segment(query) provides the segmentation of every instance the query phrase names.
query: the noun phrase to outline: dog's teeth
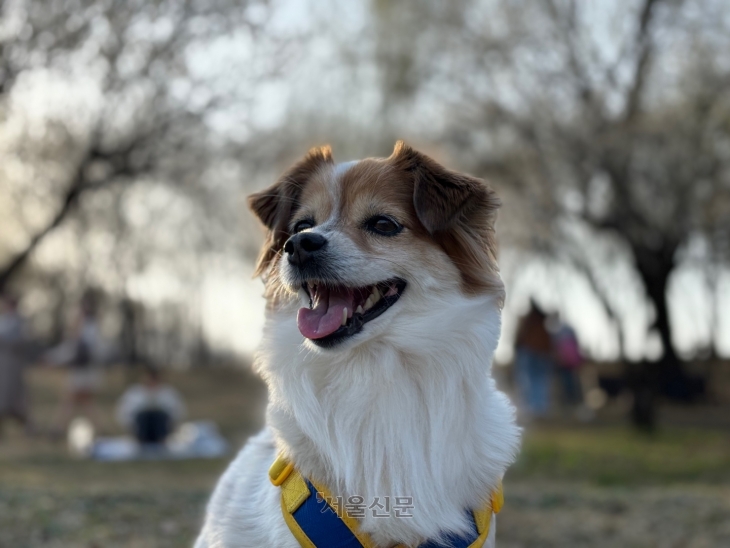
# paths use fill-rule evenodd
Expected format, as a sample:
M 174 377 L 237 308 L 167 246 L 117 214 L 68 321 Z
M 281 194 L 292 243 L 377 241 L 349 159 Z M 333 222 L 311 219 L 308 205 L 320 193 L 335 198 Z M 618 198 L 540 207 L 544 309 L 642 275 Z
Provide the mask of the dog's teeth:
M 375 301 L 372 295 L 370 295 L 367 299 L 364 304 L 364 310 L 366 311 L 370 309 L 374 305 Z
M 373 304 L 377 302 L 381 298 L 381 294 L 377 287 L 374 287 L 371 295 L 373 299 Z
M 343 310 L 342 324 L 343 326 L 346 325 L 348 316 L 348 309 L 345 307 Z
M 362 305 L 358 305 L 358 306 L 355 312 L 357 314 L 363 314 L 364 311 Z

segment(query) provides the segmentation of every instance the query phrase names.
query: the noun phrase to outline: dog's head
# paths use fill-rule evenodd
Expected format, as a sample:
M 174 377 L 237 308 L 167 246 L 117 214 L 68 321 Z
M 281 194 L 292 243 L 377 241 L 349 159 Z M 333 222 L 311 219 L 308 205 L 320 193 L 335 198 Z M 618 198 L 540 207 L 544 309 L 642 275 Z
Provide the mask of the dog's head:
M 277 307 L 292 301 L 300 303 L 296 323 L 305 340 L 321 348 L 341 348 L 373 339 L 400 315 L 399 325 L 406 325 L 409 314 L 435 314 L 454 297 L 489 294 L 501 302 L 504 289 L 497 270 L 494 224 L 499 201 L 492 189 L 482 180 L 446 169 L 432 159 L 398 141 L 391 157 L 336 164 L 328 147 L 313 149 L 273 186 L 248 198 L 250 206 L 269 231 L 257 264 L 257 273 L 264 277 L 272 304 Z

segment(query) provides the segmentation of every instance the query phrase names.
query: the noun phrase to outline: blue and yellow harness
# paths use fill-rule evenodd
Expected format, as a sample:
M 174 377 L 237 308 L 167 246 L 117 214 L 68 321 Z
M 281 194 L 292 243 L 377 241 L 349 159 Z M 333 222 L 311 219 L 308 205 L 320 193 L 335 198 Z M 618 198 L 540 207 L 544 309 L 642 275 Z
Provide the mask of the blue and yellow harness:
M 338 505 L 331 505 L 327 502 L 334 500 L 328 490 L 323 486 L 303 477 L 287 459 L 279 457 L 270 468 L 269 473 L 272 484 L 281 487 L 281 506 L 284 518 L 290 530 L 303 548 L 377 548 L 366 533 L 360 531 L 357 519 L 352 517 Z M 447 537 L 446 544 L 428 541 L 417 548 L 439 548 L 445 546 L 456 548 L 480 548 L 484 545 L 489 534 L 492 515 L 498 513 L 503 505 L 503 494 L 501 484 L 483 508 L 477 511 L 469 512 L 472 528 L 468 533 L 460 536 L 452 535 Z M 406 548 L 403 544 L 393 548 Z

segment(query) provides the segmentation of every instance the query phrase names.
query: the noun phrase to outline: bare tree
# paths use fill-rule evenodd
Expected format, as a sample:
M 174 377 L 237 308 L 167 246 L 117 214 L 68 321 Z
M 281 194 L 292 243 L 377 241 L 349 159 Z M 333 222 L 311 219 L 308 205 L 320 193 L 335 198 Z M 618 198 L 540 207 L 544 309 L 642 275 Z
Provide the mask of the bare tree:
M 722 3 L 710 1 L 678 2 L 643 0 L 613 8 L 568 0 L 543 2 L 456 2 L 448 10 L 420 10 L 418 16 L 406 9 L 377 10 L 379 24 L 387 28 L 422 15 L 418 33 L 392 37 L 381 32 L 382 51 L 397 51 L 383 67 L 385 93 L 408 74 L 419 80 L 405 100 L 423 99 L 424 92 L 445 114 L 425 122 L 439 129 L 429 137 L 446 145 L 469 167 L 520 192 L 543 236 L 532 241 L 538 250 L 569 257 L 593 281 L 580 249 L 568 248 L 572 240 L 564 227 L 579 224 L 598 235 L 605 234 L 618 239 L 628 248 L 654 311 L 654 327 L 661 340 L 666 362 L 677 361 L 667 303 L 667 285 L 684 249 L 692 237 L 701 237 L 712 250 L 726 249 L 730 223 L 730 71 L 721 59 L 729 46 L 730 22 Z M 593 283 L 612 316 L 611 298 Z
M 144 180 L 172 185 L 180 192 L 194 194 L 199 206 L 206 202 L 199 183 L 210 159 L 212 142 L 208 116 L 233 105 L 243 108 L 249 91 L 242 84 L 240 94 L 230 88 L 216 88 L 191 70 L 190 53 L 226 36 L 255 36 L 265 18 L 250 19 L 253 6 L 266 11 L 266 3 L 228 1 L 196 2 L 191 0 L 159 1 L 25 1 L 2 3 L 0 50 L 0 101 L 7 103 L 23 76 L 42 69 L 71 74 L 94 81 L 99 97 L 98 104 L 82 105 L 75 111 L 44 122 L 47 126 L 40 139 L 27 133 L 17 137 L 13 152 L 28 164 L 34 165 L 36 178 L 45 182 L 57 205 L 47 221 L 33 230 L 24 246 L 0 266 L 0 288 L 16 275 L 43 240 L 78 209 L 84 195 L 114 186 L 125 186 Z M 16 184 L 16 201 L 27 200 L 37 179 Z M 244 85 L 252 75 L 241 74 L 240 82 Z
M 55 340 L 62 336 L 67 313 L 89 287 L 105 295 L 104 319 L 112 332 L 121 333 L 121 358 L 194 362 L 208 353 L 203 326 L 203 283 L 211 261 L 240 264 L 255 254 L 242 217 L 242 190 L 252 184 L 263 158 L 274 154 L 275 145 L 262 153 L 255 116 L 263 86 L 276 82 L 298 48 L 299 32 L 269 28 L 276 5 L 268 0 L 0 0 L 0 152 L 0 289 L 9 284 L 24 295 L 24 304 L 38 333 Z M 159 280 L 149 303 L 139 296 L 135 279 Z
M 495 181 L 505 193 L 516 198 L 523 216 L 516 223 L 530 226 L 529 237 L 508 243 L 572 263 L 588 280 L 617 329 L 623 355 L 622 320 L 614 289 L 599 276 L 606 266 L 589 259 L 590 241 L 609 241 L 625 252 L 643 286 L 647 304 L 654 311 L 650 330 L 658 336 L 663 350 L 661 374 L 645 374 L 650 409 L 641 420 L 649 421 L 660 376 L 683 375 L 668 306 L 668 284 L 678 265 L 698 257 L 688 251 L 699 243 L 707 251 L 701 258 L 713 272 L 730 258 L 730 70 L 725 58 L 730 48 L 730 14 L 725 3 L 714 0 L 640 0 L 618 3 L 596 3 L 567 0 L 530 1 L 466 0 L 454 2 L 372 3 L 372 20 L 359 39 L 370 43 L 354 64 L 355 69 L 368 61 L 379 69 L 381 92 L 381 118 L 390 121 L 391 134 L 415 135 L 459 160 L 463 167 Z M 352 62 L 354 48 L 344 45 L 344 60 Z

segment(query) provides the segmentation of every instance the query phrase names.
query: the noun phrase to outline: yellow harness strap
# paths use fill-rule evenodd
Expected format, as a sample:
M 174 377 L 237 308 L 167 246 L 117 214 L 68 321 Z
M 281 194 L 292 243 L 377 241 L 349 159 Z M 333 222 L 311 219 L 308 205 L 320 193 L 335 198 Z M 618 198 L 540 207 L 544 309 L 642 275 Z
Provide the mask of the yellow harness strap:
M 291 462 L 281 456 L 270 467 L 269 474 L 272 485 L 281 487 L 281 506 L 284 519 L 292 533 L 303 548 L 325 548 L 315 544 L 304 531 L 293 514 L 314 494 L 307 481 L 295 468 Z M 478 536 L 467 548 L 482 548 L 488 537 L 490 529 L 492 515 L 500 512 L 504 502 L 503 492 L 501 483 L 481 510 L 472 511 L 477 529 Z M 330 507 L 349 530 L 363 548 L 377 548 L 368 535 L 360 530 L 358 521 L 350 516 L 340 505 Z M 310 480 L 308 481 L 325 500 L 334 500 L 327 488 Z M 409 548 L 404 545 L 399 545 L 393 548 Z

